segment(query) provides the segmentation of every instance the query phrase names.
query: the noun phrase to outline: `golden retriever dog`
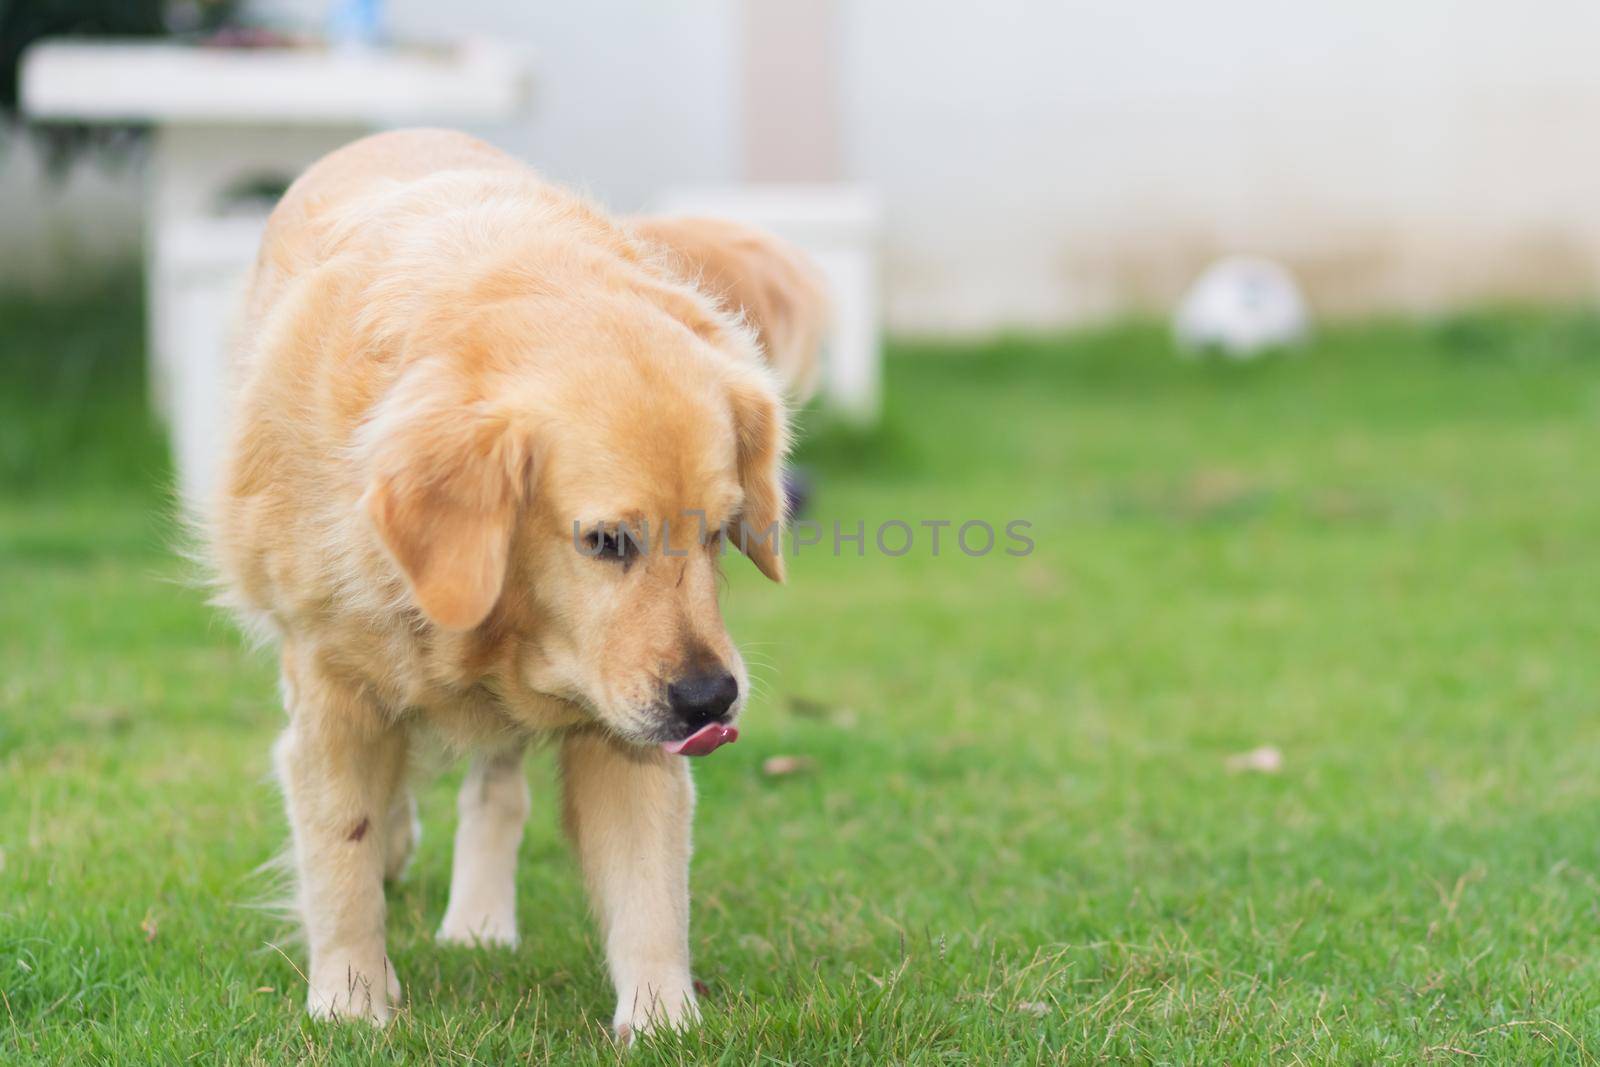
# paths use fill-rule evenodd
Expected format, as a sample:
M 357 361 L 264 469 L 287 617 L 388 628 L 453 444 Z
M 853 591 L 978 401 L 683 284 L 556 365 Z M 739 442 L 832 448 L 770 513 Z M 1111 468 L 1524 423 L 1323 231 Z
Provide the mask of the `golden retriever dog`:
M 288 726 L 273 752 L 292 830 L 297 905 L 309 944 L 309 1010 L 314 1016 L 389 1021 L 402 992 L 386 948 L 384 879 L 400 874 L 417 840 L 407 767 L 424 735 L 472 755 L 459 806 L 450 899 L 437 936 L 450 944 L 515 944 L 515 860 L 530 804 L 521 761 L 527 745 L 546 737 L 559 747 L 565 819 L 597 916 L 618 1001 L 612 1023 L 620 1036 L 692 1022 L 698 1013 L 690 970 L 688 876 L 693 790 L 686 758 L 732 740 L 748 689 L 745 668 L 718 611 L 719 560 L 731 540 L 773 581 L 783 580 L 781 466 L 788 441 L 784 383 L 807 381 L 823 310 L 813 270 L 786 244 L 741 227 L 702 221 L 613 220 L 488 145 L 455 132 L 412 130 L 367 137 L 318 161 L 288 191 L 268 222 L 235 352 L 235 395 L 222 477 L 207 519 L 207 538 L 226 602 L 279 645 Z

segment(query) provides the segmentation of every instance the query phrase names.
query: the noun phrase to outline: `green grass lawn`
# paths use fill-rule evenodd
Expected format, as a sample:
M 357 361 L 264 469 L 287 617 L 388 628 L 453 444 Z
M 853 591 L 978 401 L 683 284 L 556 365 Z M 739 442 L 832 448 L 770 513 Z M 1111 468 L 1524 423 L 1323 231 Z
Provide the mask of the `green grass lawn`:
M 896 347 L 888 369 L 888 419 L 875 436 L 814 432 L 803 451 L 820 478 L 819 520 L 1029 519 L 1038 548 L 1029 558 L 801 556 L 782 590 L 731 558 L 730 623 L 764 666 L 742 741 L 696 766 L 700 794 L 692 940 L 707 1016 L 701 1029 L 618 1054 L 603 1028 L 613 1006 L 577 875 L 557 830 L 549 755 L 530 760 L 536 807 L 522 855 L 520 949 L 475 953 L 433 944 L 447 889 L 455 773 L 425 787 L 420 862 L 390 896 L 390 945 L 410 1006 L 387 1032 L 309 1024 L 289 930 L 254 905 L 270 887 L 256 870 L 286 839 L 266 752 L 281 722 L 270 655 L 246 650 L 168 550 L 162 439 L 143 409 L 136 293 L 124 286 L 69 307 L 0 302 L 0 1060 L 17 1063 L 658 1061 L 689 1063 L 1594 1061 L 1600 1045 L 1600 320 L 1573 314 L 1501 314 L 1331 329 L 1304 357 L 1244 367 L 1177 362 L 1159 329 L 1137 325 L 1059 339 Z M 1227 757 L 1267 744 L 1282 750 L 1280 773 L 1230 773 Z M 772 778 L 761 767 L 772 755 L 808 756 L 809 771 Z

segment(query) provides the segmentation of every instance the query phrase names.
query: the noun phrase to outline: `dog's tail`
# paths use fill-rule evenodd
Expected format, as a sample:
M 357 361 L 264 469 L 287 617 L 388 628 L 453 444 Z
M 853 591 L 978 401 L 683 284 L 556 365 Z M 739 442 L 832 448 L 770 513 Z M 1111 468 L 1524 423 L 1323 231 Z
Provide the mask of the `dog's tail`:
M 768 360 L 781 379 L 789 401 L 797 406 L 810 399 L 815 390 L 820 364 L 820 350 L 832 316 L 821 273 L 806 254 L 788 242 L 762 230 L 727 220 L 695 217 L 636 216 L 626 222 L 636 236 L 661 250 L 674 273 L 742 316 L 755 333 Z

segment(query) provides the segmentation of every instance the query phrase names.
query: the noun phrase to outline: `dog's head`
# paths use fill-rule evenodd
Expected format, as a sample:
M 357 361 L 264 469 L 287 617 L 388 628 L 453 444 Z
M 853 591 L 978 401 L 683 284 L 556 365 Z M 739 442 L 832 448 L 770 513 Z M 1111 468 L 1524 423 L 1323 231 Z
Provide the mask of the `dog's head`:
M 375 408 L 361 438 L 369 479 L 363 503 L 372 529 L 425 624 L 458 637 L 466 674 L 492 678 L 505 701 L 554 696 L 568 701 L 624 739 L 672 747 L 712 724 L 731 724 L 749 691 L 743 661 L 724 628 L 717 599 L 721 557 L 728 548 L 742 549 L 769 578 L 781 582 L 782 462 L 787 442 L 786 414 L 776 385 L 742 329 L 681 290 L 667 289 L 647 299 L 613 294 L 579 302 L 554 298 L 506 301 L 461 317 L 422 342 L 441 351 L 413 362 Z

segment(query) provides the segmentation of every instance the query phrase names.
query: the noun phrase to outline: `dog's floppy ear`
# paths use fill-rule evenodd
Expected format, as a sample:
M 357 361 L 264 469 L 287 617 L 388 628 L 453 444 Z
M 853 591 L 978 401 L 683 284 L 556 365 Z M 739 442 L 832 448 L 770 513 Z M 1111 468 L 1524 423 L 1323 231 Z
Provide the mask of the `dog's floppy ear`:
M 786 518 L 786 498 L 783 483 L 783 461 L 789 445 L 787 414 L 776 389 L 758 373 L 739 374 L 729 390 L 737 441 L 737 470 L 744 498 L 737 528 L 731 532 L 735 543 L 769 579 L 782 584 L 785 575 L 781 534 Z
M 438 626 L 451 631 L 471 630 L 484 620 L 500 598 L 515 519 L 529 481 L 529 445 L 504 417 L 471 400 L 438 388 L 424 368 L 415 368 L 383 402 L 362 435 L 373 475 L 361 503 L 382 545 L 401 572 L 418 609 Z
M 822 337 L 829 321 L 829 308 L 820 272 L 802 251 L 772 234 L 728 220 L 690 217 L 642 216 L 629 220 L 630 227 L 639 236 L 670 252 L 676 273 L 735 312 L 741 313 L 755 332 L 772 367 L 778 372 L 790 400 L 802 404 L 814 392 Z

